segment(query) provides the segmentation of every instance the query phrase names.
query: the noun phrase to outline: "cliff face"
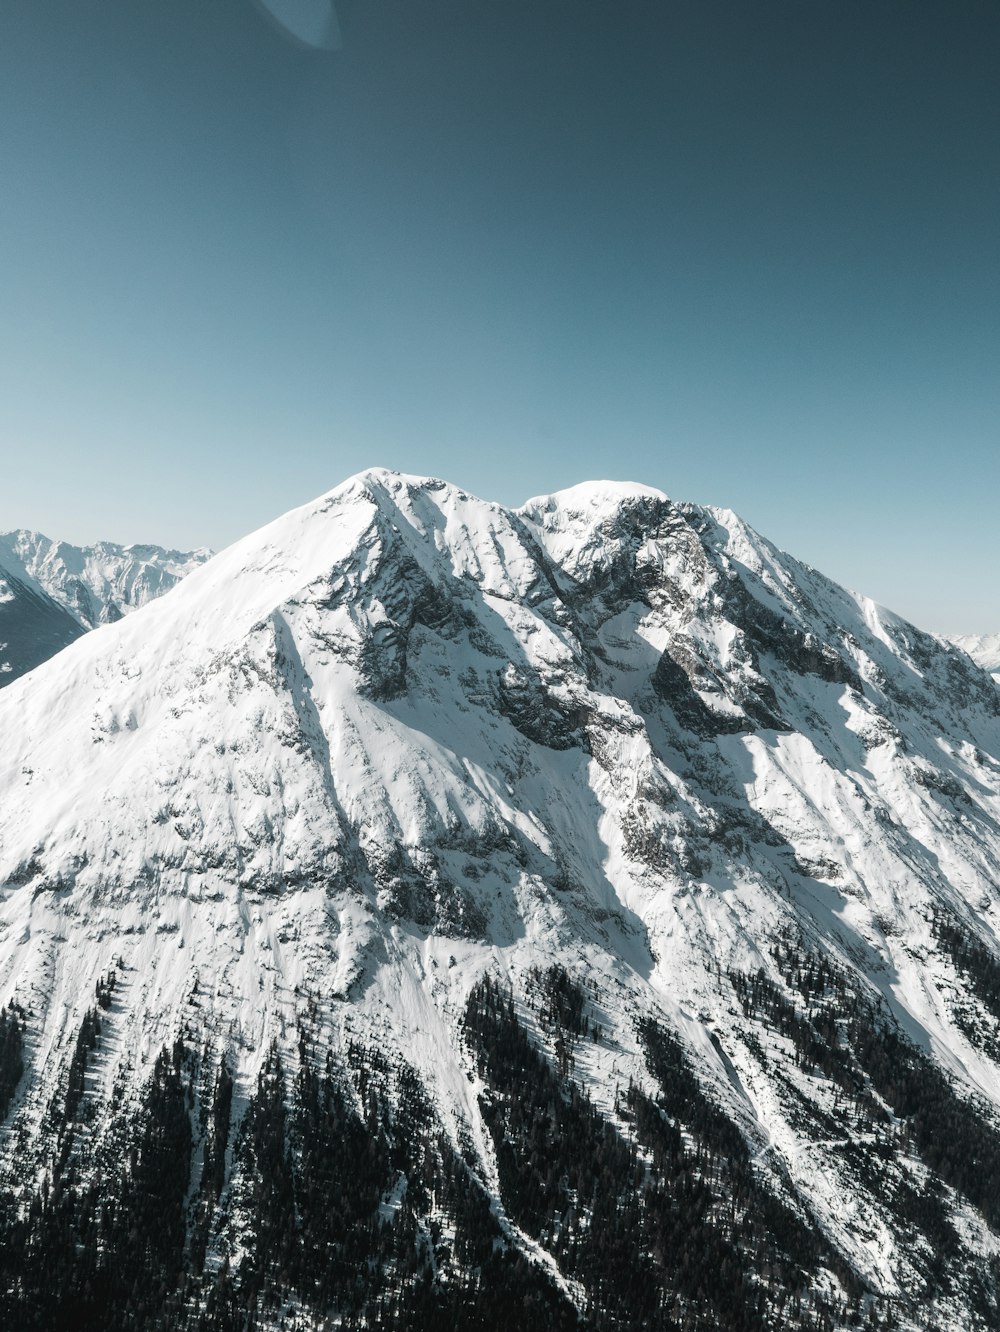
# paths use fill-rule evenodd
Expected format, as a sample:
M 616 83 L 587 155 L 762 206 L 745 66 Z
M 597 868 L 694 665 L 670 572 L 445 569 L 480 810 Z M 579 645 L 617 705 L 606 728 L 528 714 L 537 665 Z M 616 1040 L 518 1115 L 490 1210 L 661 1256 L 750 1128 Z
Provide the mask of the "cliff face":
M 75 1299 L 97 1326 L 207 1326 L 317 1326 L 334 1316 L 366 1326 L 498 1325 L 528 1308 L 537 1325 L 738 1328 L 839 1326 L 856 1313 L 919 1328 L 993 1325 L 1000 1171 L 1000 697 L 990 676 L 957 651 L 782 554 L 730 513 L 672 501 L 652 490 L 595 482 L 506 511 L 440 482 L 371 471 L 229 548 L 153 604 L 70 648 L 0 694 L 0 1000 L 8 1001 L 0 1060 L 9 1316 Z M 140 1272 L 126 1290 L 112 1274 L 112 1259 Z M 61 1281 L 45 1286 L 45 1262 L 61 1263 Z

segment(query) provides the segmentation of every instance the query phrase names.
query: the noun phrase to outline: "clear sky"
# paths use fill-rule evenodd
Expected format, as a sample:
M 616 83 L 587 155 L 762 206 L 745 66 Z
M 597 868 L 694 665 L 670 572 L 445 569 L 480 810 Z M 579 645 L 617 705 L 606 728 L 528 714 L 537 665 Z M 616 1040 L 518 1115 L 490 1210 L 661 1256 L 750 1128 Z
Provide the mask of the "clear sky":
M 0 52 L 0 529 L 22 525 L 79 542 L 105 538 L 220 546 L 370 464 L 439 475 L 504 503 L 601 475 L 646 481 L 677 497 L 733 507 L 781 546 L 934 630 L 975 632 L 1000 629 L 1000 6 L 989 0 L 337 0 L 340 49 L 313 50 L 289 40 L 252 0 L 17 0 L 4 6 Z M 323 10 L 328 0 L 272 0 L 287 13 Z

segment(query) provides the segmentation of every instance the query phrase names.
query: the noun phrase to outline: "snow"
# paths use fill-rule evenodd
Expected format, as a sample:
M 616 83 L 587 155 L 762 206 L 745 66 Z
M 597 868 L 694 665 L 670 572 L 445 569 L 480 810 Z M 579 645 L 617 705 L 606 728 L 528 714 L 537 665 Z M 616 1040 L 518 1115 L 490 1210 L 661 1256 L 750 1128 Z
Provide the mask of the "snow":
M 187 553 L 151 545 L 120 545 L 106 541 L 85 548 L 53 540 L 39 533 L 21 529 L 0 534 L 0 567 L 6 567 L 29 586 L 53 599 L 87 629 L 112 621 L 155 598 L 212 555 L 206 548 Z
M 677 503 L 646 487 L 599 481 L 507 510 L 441 482 L 374 470 L 359 475 L 199 565 L 163 596 L 86 636 L 0 693 L 0 1003 L 15 996 L 32 1011 L 29 1055 L 38 1076 L 20 1119 L 37 1124 L 100 974 L 123 960 L 113 1019 L 116 1042 L 100 1076 L 134 1087 L 166 1038 L 193 1025 L 227 1045 L 244 1095 L 273 1040 L 294 1055 L 297 1018 L 314 1003 L 331 1047 L 359 1036 L 421 1070 L 448 1131 L 469 1136 L 495 1190 L 495 1162 L 457 1025 L 470 989 L 485 970 L 520 980 L 532 966 L 558 961 L 597 984 L 608 1041 L 587 1051 L 578 1071 L 597 1102 L 613 1114 L 615 1086 L 648 1079 L 633 1020 L 651 1012 L 681 1031 L 708 1083 L 761 1148 L 761 1168 L 788 1173 L 829 1230 L 882 1290 L 907 1279 L 884 1217 L 873 1211 L 862 1239 L 842 1161 L 826 1144 L 805 1139 L 735 1021 L 727 968 L 773 967 L 768 947 L 782 930 L 802 931 L 882 991 L 900 1018 L 966 1088 L 1000 1106 L 1000 1070 L 954 1026 L 949 996 L 960 983 L 927 927 L 931 905 L 942 900 L 1000 940 L 1000 723 L 994 690 L 963 656 L 782 554 L 732 514 Z M 686 732 L 651 682 L 663 651 L 682 663 L 718 734 Z M 850 685 L 795 666 L 786 644 L 828 644 Z M 770 647 L 737 612 L 736 585 L 780 626 Z M 750 720 L 744 704 L 768 686 L 788 730 L 768 729 Z
M 570 518 L 588 514 L 598 514 L 605 517 L 625 501 L 638 500 L 667 501 L 668 497 L 659 489 L 639 483 L 603 480 L 583 482 L 547 495 L 534 497 L 526 501 L 520 512 L 531 513 L 558 514 Z
M 952 637 L 951 642 L 966 652 L 984 669 L 1000 678 L 1000 633 L 977 635 L 961 635 Z

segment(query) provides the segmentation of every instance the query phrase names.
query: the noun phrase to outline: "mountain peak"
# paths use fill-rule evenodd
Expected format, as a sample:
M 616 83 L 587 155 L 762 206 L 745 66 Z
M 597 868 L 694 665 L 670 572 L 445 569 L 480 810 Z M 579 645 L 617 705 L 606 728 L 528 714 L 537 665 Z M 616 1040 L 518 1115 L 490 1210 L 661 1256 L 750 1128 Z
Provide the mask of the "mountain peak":
M 619 1189 L 635 1188 L 637 1151 L 658 1182 L 668 1160 L 695 1171 L 709 1130 L 739 1167 L 730 1202 L 757 1188 L 769 1233 L 730 1251 L 775 1254 L 807 1217 L 818 1247 L 796 1247 L 816 1309 L 837 1280 L 857 1307 L 935 1282 L 934 1311 L 900 1326 L 959 1326 L 999 1221 L 989 1172 L 965 1171 L 920 1133 L 958 1122 L 1000 1178 L 1000 1137 L 979 1098 L 1000 1107 L 995 1005 L 1000 983 L 1000 693 L 965 654 L 856 598 L 725 515 L 636 486 L 594 482 L 506 510 L 438 480 L 371 469 L 234 544 L 136 613 L 77 642 L 0 694 L 0 997 L 25 1016 L 25 1078 L 2 1149 L 16 1178 L 38 1178 L 64 1148 L 49 1126 L 86 1112 L 78 1177 L 136 1129 L 121 1120 L 164 1083 L 162 1045 L 203 1140 L 215 1193 L 198 1195 L 217 1269 L 254 1217 L 254 1133 L 304 1111 L 300 1098 L 325 1068 L 336 1096 L 358 1097 L 358 1160 L 380 1152 L 373 1087 L 399 1115 L 398 1172 L 415 1115 L 449 1162 L 451 1185 L 405 1183 L 387 1168 L 365 1195 L 386 1227 L 405 1208 L 449 1209 L 456 1179 L 474 1180 L 508 1245 L 573 1302 L 602 1301 L 608 1288 L 560 1237 L 580 1204 L 604 1196 L 589 1174 L 564 1190 L 584 1131 L 621 1165 Z M 951 1227 L 943 1278 L 912 1237 L 916 1224 Z M 551 1122 L 566 1158 L 546 1162 L 529 1188 L 516 1181 L 554 1146 L 515 1136 Z M 669 1284 L 675 1245 L 641 1232 L 643 1261 Z M 226 1084 L 256 1129 L 240 1133 L 212 1098 Z M 636 1219 L 673 1205 L 654 1191 L 620 1211 Z M 460 1262 L 466 1240 L 434 1249 L 436 1263 Z M 95 993 L 107 1031 L 92 1064 Z M 719 1198 L 704 1216 L 731 1215 Z
M 628 481 L 594 480 L 579 483 L 547 495 L 532 497 L 521 506 L 521 511 L 552 513 L 558 511 L 580 514 L 596 511 L 607 511 L 635 501 L 649 500 L 667 502 L 668 498 L 665 493 L 654 487 Z

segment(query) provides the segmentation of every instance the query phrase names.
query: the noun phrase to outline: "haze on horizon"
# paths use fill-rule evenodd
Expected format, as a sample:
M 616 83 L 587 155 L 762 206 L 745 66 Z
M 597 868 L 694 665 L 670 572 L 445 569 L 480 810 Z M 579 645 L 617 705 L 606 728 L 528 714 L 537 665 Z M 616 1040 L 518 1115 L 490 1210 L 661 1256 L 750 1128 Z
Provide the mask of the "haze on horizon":
M 897 0 L 807 7 L 792 0 L 629 0 L 615 7 L 568 0 L 336 0 L 261 1 L 37 0 L 8 14 L 0 60 L 2 110 L 0 239 L 7 262 L 0 340 L 0 531 L 24 525 L 70 541 L 119 540 L 217 548 L 370 465 L 440 476 L 508 505 L 592 477 L 633 478 L 680 498 L 731 507 L 783 548 L 931 630 L 980 633 L 1000 628 L 1000 526 L 994 517 L 1000 473 L 1000 10 L 982 0 L 916 7 Z

